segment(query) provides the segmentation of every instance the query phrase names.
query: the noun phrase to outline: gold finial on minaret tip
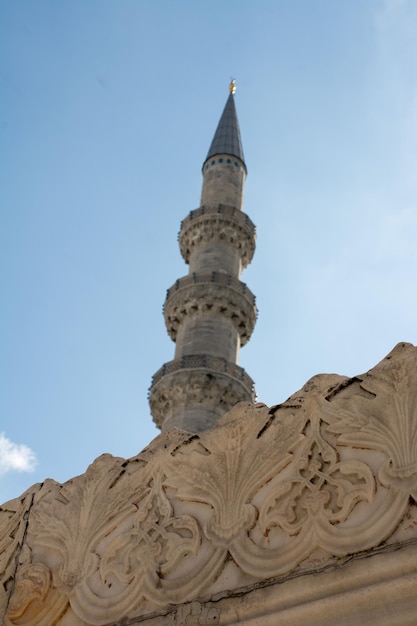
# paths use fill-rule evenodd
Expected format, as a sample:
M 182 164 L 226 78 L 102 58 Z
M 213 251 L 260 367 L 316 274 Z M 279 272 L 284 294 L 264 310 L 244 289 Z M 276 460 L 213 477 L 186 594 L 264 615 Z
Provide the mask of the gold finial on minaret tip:
M 229 93 L 234 95 L 236 91 L 236 80 L 232 78 L 229 87 Z

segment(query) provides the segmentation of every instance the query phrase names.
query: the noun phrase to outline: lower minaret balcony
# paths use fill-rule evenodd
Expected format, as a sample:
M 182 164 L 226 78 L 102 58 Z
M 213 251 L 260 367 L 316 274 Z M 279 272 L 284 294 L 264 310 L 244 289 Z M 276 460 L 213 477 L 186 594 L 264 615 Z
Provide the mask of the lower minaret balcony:
M 240 337 L 240 345 L 244 346 L 248 341 L 253 331 L 256 322 L 257 312 L 255 301 L 255 297 L 246 284 L 231 276 L 221 272 L 213 272 L 209 273 L 194 273 L 178 280 L 168 291 L 164 307 L 164 316 L 167 330 L 172 340 L 176 341 L 179 328 L 187 319 L 207 317 L 230 320 Z
M 198 432 L 211 427 L 217 422 L 219 418 L 240 401 L 255 402 L 255 393 L 253 381 L 248 375 L 243 368 L 222 358 L 205 355 L 189 355 L 167 363 L 154 375 L 149 394 L 149 401 L 152 415 L 157 426 L 164 430 L 171 427 L 175 427 L 192 432 Z

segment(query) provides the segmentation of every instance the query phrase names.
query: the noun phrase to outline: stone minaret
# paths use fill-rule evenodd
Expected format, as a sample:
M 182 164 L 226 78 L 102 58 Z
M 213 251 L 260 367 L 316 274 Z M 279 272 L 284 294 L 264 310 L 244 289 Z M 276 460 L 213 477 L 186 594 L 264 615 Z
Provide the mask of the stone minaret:
M 202 169 L 203 182 L 200 208 L 192 211 L 183 221 L 179 235 L 179 244 L 182 256 L 189 265 L 189 275 L 179 279 L 168 289 L 164 307 L 164 318 L 169 335 L 176 344 L 174 360 L 165 364 L 153 377 L 149 400 L 154 421 L 162 430 L 173 426 L 192 432 L 199 432 L 213 426 L 223 414 L 239 401 L 255 401 L 253 380 L 237 365 L 240 346 L 245 345 L 252 333 L 256 319 L 255 297 L 240 279 L 241 272 L 251 260 L 255 249 L 255 226 L 242 210 L 244 185 L 247 174 L 234 100 L 235 81 L 231 82 L 229 96 Z

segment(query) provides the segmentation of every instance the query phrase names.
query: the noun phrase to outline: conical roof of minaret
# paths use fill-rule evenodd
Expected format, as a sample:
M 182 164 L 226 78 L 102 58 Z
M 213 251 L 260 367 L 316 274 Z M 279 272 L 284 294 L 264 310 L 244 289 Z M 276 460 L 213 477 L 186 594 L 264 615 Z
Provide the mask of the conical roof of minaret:
M 206 160 L 217 154 L 226 154 L 234 156 L 238 158 L 244 163 L 244 157 L 238 120 L 234 100 L 234 81 L 232 81 L 230 88 L 230 93 L 218 125 L 207 155 Z

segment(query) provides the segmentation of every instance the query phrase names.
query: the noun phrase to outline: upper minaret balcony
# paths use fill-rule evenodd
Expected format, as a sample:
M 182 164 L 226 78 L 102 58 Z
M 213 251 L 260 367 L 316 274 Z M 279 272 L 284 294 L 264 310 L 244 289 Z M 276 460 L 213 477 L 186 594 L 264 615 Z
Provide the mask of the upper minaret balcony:
M 182 222 L 179 237 L 179 242 L 181 253 L 185 261 L 190 267 L 190 273 L 204 271 L 222 271 L 240 277 L 241 272 L 251 261 L 255 250 L 256 236 L 255 225 L 244 212 L 229 205 L 218 204 L 217 206 L 209 207 L 203 206 L 191 212 Z

